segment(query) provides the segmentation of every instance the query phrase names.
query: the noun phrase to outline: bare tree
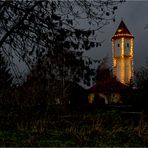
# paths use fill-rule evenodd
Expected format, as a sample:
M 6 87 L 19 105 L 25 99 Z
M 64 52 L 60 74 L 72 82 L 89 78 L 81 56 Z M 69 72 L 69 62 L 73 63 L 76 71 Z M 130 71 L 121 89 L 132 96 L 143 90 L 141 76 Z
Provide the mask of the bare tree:
M 28 67 L 30 67 L 36 55 L 43 53 L 45 51 L 50 50 L 51 54 L 53 51 L 53 44 L 55 44 L 59 41 L 55 41 L 55 30 L 61 35 L 65 35 L 65 33 L 67 30 L 71 30 L 72 35 L 66 34 L 72 38 L 72 40 L 78 40 L 78 41 L 74 43 L 78 44 L 83 43 L 79 41 L 78 43 L 80 35 L 85 33 L 88 37 L 92 31 L 85 32 L 88 28 L 84 31 L 80 33 L 80 29 L 76 27 L 76 21 L 82 20 L 82 19 L 90 25 L 97 30 L 101 28 L 108 23 L 108 21 L 114 19 L 113 15 L 117 7 L 118 2 L 110 0 L 102 1 L 103 0 L 95 1 L 77 1 L 79 0 L 72 1 L 66 0 L 68 1 L 25 1 L 1 1 L 0 4 L 0 31 L 1 35 L 0 40 L 0 48 L 7 57 L 11 63 L 16 56 L 27 64 Z M 59 21 L 61 27 L 65 32 L 63 32 L 56 27 L 56 21 Z M 89 49 L 84 46 L 83 49 Z M 91 43 L 92 47 L 95 44 Z M 79 46 L 74 48 L 79 49 Z M 86 43 L 88 42 L 85 37 Z M 75 35 L 73 38 L 74 33 Z
M 85 84 L 89 85 L 90 80 L 90 76 L 94 74 L 94 69 L 90 68 L 90 65 L 94 62 L 100 62 L 98 61 L 93 61 L 88 57 L 83 58 L 83 52 L 97 46 L 101 45 L 101 42 L 95 40 L 95 31 L 100 30 L 103 26 L 108 24 L 111 20 L 115 21 L 114 14 L 117 6 L 120 2 L 110 0 L 88 1 L 82 1 L 76 0 L 72 1 L 66 0 L 68 1 L 37 1 L 23 0 L 21 1 L 0 1 L 0 31 L 1 35 L 0 40 L 0 49 L 9 62 L 10 66 L 14 67 L 13 66 L 14 61 L 16 57 L 21 61 L 25 62 L 25 63 L 32 72 L 31 73 L 37 75 L 37 78 L 44 77 L 48 77 L 48 80 L 62 81 L 62 87 L 63 96 L 65 96 L 67 88 L 66 83 L 69 82 L 79 82 L 83 80 Z M 85 23 L 84 28 L 80 27 L 81 22 Z M 34 66 L 32 71 L 32 65 Z

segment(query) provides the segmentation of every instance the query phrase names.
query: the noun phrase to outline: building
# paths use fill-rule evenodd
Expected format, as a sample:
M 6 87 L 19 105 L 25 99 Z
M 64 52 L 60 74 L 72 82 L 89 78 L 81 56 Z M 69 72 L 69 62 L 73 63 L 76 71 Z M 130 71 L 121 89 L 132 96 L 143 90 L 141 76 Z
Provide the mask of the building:
M 96 99 L 100 101 L 102 104 L 102 99 L 103 99 L 105 104 L 122 103 L 122 93 L 127 89 L 127 85 L 126 84 L 133 82 L 133 73 L 134 75 L 133 68 L 133 44 L 134 36 L 132 35 L 123 21 L 122 19 L 115 33 L 112 38 L 112 58 L 113 62 L 112 69 L 113 67 L 113 71 L 112 75 L 108 70 L 110 69 L 105 66 L 106 65 L 101 65 L 100 72 L 97 71 L 98 75 L 97 80 L 95 85 L 88 89 L 88 102 L 90 103 L 94 103 Z
M 92 87 L 88 89 L 88 102 L 91 104 L 97 103 L 101 105 L 104 101 L 104 104 L 115 104 L 122 103 L 121 95 L 124 90 L 125 90 L 127 86 L 120 82 L 116 80 L 115 76 L 114 78 L 108 66 L 103 63 L 98 67 L 96 78 L 96 82 Z
M 104 100 L 104 104 L 111 104 L 122 103 L 121 96 L 122 91 L 126 89 L 126 86 L 120 82 L 116 81 L 116 79 L 112 78 L 110 78 L 108 79 L 95 82 L 97 83 L 89 89 L 88 90 L 89 93 L 88 98 L 88 102 L 92 104 L 95 100 L 94 99 L 96 95 L 98 96 L 98 100 L 104 99 L 102 100 Z
M 133 41 L 134 37 L 130 32 L 123 21 L 122 19 L 115 33 L 112 38 L 112 54 L 113 66 L 112 64 L 113 70 L 113 75 L 117 77 L 115 78 L 122 83 L 125 84 L 126 84 L 130 83 L 133 79 Z

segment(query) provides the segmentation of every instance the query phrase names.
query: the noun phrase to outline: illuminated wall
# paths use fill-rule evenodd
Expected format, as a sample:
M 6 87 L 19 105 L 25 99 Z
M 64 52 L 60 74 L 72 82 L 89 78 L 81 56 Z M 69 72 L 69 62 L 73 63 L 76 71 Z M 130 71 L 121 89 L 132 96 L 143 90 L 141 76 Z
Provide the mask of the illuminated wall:
M 127 38 L 126 36 L 122 36 L 114 39 L 112 39 L 112 52 L 113 66 L 112 64 L 113 68 L 113 73 L 120 82 L 126 84 L 130 82 L 131 79 L 132 81 L 133 75 L 133 37 L 129 37 Z

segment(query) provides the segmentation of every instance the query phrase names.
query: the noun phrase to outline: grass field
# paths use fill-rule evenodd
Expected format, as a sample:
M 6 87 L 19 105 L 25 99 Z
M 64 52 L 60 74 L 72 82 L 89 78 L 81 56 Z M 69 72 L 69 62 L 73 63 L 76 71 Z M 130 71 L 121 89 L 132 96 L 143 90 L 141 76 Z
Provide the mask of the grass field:
M 63 115 L 49 115 L 45 117 L 38 119 L 34 119 L 27 121 L 18 121 L 15 123 L 13 123 L 16 127 L 11 129 L 0 130 L 0 146 L 18 146 L 16 147 L 23 146 L 36 146 L 41 147 L 45 146 L 47 147 L 52 146 L 57 147 L 66 147 L 64 146 L 73 147 L 77 147 L 84 146 L 82 147 L 91 146 L 95 147 L 98 146 L 123 146 L 127 147 L 132 146 L 130 147 L 141 146 L 148 146 L 148 124 L 142 119 L 140 115 L 132 116 L 134 115 L 126 116 L 114 110 L 111 111 L 105 111 L 107 112 L 97 111 L 92 113 L 88 113 L 82 114 L 78 113 Z M 8 123 L 11 123 L 9 120 Z

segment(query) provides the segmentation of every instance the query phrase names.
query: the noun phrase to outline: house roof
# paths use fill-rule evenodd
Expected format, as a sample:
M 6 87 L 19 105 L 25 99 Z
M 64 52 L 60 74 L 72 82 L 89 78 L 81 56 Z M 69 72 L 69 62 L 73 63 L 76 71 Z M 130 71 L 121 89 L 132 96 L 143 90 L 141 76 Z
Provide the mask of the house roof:
M 110 78 L 110 79 L 99 81 L 97 81 L 95 85 L 88 89 L 88 92 L 91 93 L 106 92 L 119 92 L 125 89 L 126 87 L 126 85 L 125 85 L 113 78 Z
M 112 39 L 122 37 L 129 37 L 132 38 L 130 37 L 134 38 L 130 31 L 129 31 L 127 27 L 123 21 L 122 19 L 115 33 L 112 38 Z

